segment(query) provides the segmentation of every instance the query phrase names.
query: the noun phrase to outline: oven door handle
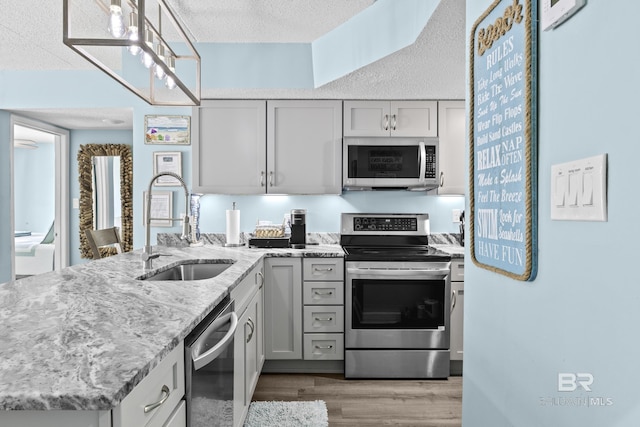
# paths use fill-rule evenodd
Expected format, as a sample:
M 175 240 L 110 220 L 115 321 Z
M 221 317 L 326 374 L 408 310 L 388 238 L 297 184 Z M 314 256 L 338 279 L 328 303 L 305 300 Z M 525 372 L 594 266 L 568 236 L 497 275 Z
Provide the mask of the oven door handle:
M 356 276 L 359 278 L 374 278 L 382 276 L 387 277 L 393 276 L 396 277 L 416 277 L 432 279 L 442 279 L 447 277 L 450 273 L 450 269 L 409 269 L 405 270 L 399 269 L 386 269 L 382 268 L 378 269 L 372 268 L 363 269 L 357 268 L 348 268 L 346 272 L 350 275 Z
M 232 342 L 237 327 L 238 319 L 235 311 L 222 316 L 214 321 L 193 344 L 191 354 L 194 369 L 198 370 L 207 365 L 221 354 L 228 346 Z M 221 340 L 209 350 L 202 354 L 198 354 L 201 347 L 206 339 L 229 321 L 231 322 L 229 329 Z

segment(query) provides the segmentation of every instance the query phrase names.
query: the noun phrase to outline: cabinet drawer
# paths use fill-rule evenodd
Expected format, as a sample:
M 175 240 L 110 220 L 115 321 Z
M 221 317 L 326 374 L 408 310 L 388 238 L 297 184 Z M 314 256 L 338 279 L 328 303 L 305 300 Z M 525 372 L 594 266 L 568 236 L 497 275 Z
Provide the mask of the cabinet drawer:
M 344 262 L 343 258 L 305 258 L 303 261 L 303 280 L 344 280 Z
M 303 283 L 303 303 L 306 305 L 330 305 L 334 304 L 339 305 L 344 305 L 344 285 L 342 281 L 338 282 L 315 282 L 307 281 Z
M 260 286 L 262 286 L 264 280 L 259 273 L 262 273 L 262 261 L 257 266 L 252 269 L 249 273 L 236 287 L 231 290 L 231 298 L 235 303 L 235 311 L 240 316 L 244 311 L 247 305 L 253 296 L 258 290 Z
M 305 306 L 303 318 L 304 324 L 304 332 L 307 333 L 311 332 L 313 333 L 344 332 L 344 308 L 341 306 Z
M 344 334 L 334 333 L 336 334 L 304 334 L 304 360 L 344 360 Z
M 184 351 L 184 346 L 182 341 L 178 346 L 169 353 L 123 400 L 117 408 L 113 409 L 113 415 L 114 427 L 143 426 L 152 427 L 163 426 L 185 394 Z M 163 403 L 154 409 L 144 412 L 144 407 L 160 401 L 166 397 Z M 168 388 L 168 397 L 166 391 Z
M 456 259 L 454 258 L 451 263 L 451 281 L 464 281 L 464 260 L 460 259 Z

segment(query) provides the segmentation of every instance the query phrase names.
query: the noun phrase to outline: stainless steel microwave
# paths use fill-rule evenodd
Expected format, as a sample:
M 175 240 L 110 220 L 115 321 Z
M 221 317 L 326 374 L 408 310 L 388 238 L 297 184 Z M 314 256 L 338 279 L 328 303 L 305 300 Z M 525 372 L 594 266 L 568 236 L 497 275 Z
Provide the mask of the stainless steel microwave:
M 393 138 L 345 138 L 343 142 L 343 188 L 350 190 L 385 189 L 397 189 L 426 190 L 438 188 L 440 179 L 438 138 Z

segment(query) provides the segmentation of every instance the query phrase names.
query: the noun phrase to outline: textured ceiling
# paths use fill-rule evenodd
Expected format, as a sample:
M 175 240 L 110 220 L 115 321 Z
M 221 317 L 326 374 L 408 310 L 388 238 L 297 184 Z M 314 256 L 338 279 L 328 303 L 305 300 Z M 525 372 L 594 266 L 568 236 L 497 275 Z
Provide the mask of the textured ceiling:
M 203 88 L 203 98 L 271 98 L 396 99 L 464 99 L 465 90 L 465 0 L 442 0 L 415 44 L 316 89 L 231 89 Z M 258 42 L 309 43 L 340 25 L 375 2 L 374 0 L 167 0 L 194 42 L 223 42 L 254 43 Z M 58 70 L 93 69 L 93 66 L 62 43 L 62 1 L 22 0 L 0 0 L 0 9 L 4 17 L 0 22 L 0 70 Z M 69 129 L 98 128 L 131 128 L 132 109 L 103 109 L 20 110 L 21 114 Z M 124 120 L 123 124 L 109 124 L 101 119 Z

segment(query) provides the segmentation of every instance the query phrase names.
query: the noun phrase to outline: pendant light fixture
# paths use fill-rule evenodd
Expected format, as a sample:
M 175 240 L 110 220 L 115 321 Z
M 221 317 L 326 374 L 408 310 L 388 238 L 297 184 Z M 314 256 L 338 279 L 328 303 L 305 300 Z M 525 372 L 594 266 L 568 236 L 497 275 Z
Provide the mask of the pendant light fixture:
M 195 106 L 200 104 L 200 56 L 165 0 L 96 0 L 92 2 L 78 2 L 71 0 L 63 0 L 63 42 L 97 67 L 151 105 Z M 99 28 L 91 23 L 103 21 L 108 27 Z M 163 31 L 163 25 L 167 26 L 165 35 Z

